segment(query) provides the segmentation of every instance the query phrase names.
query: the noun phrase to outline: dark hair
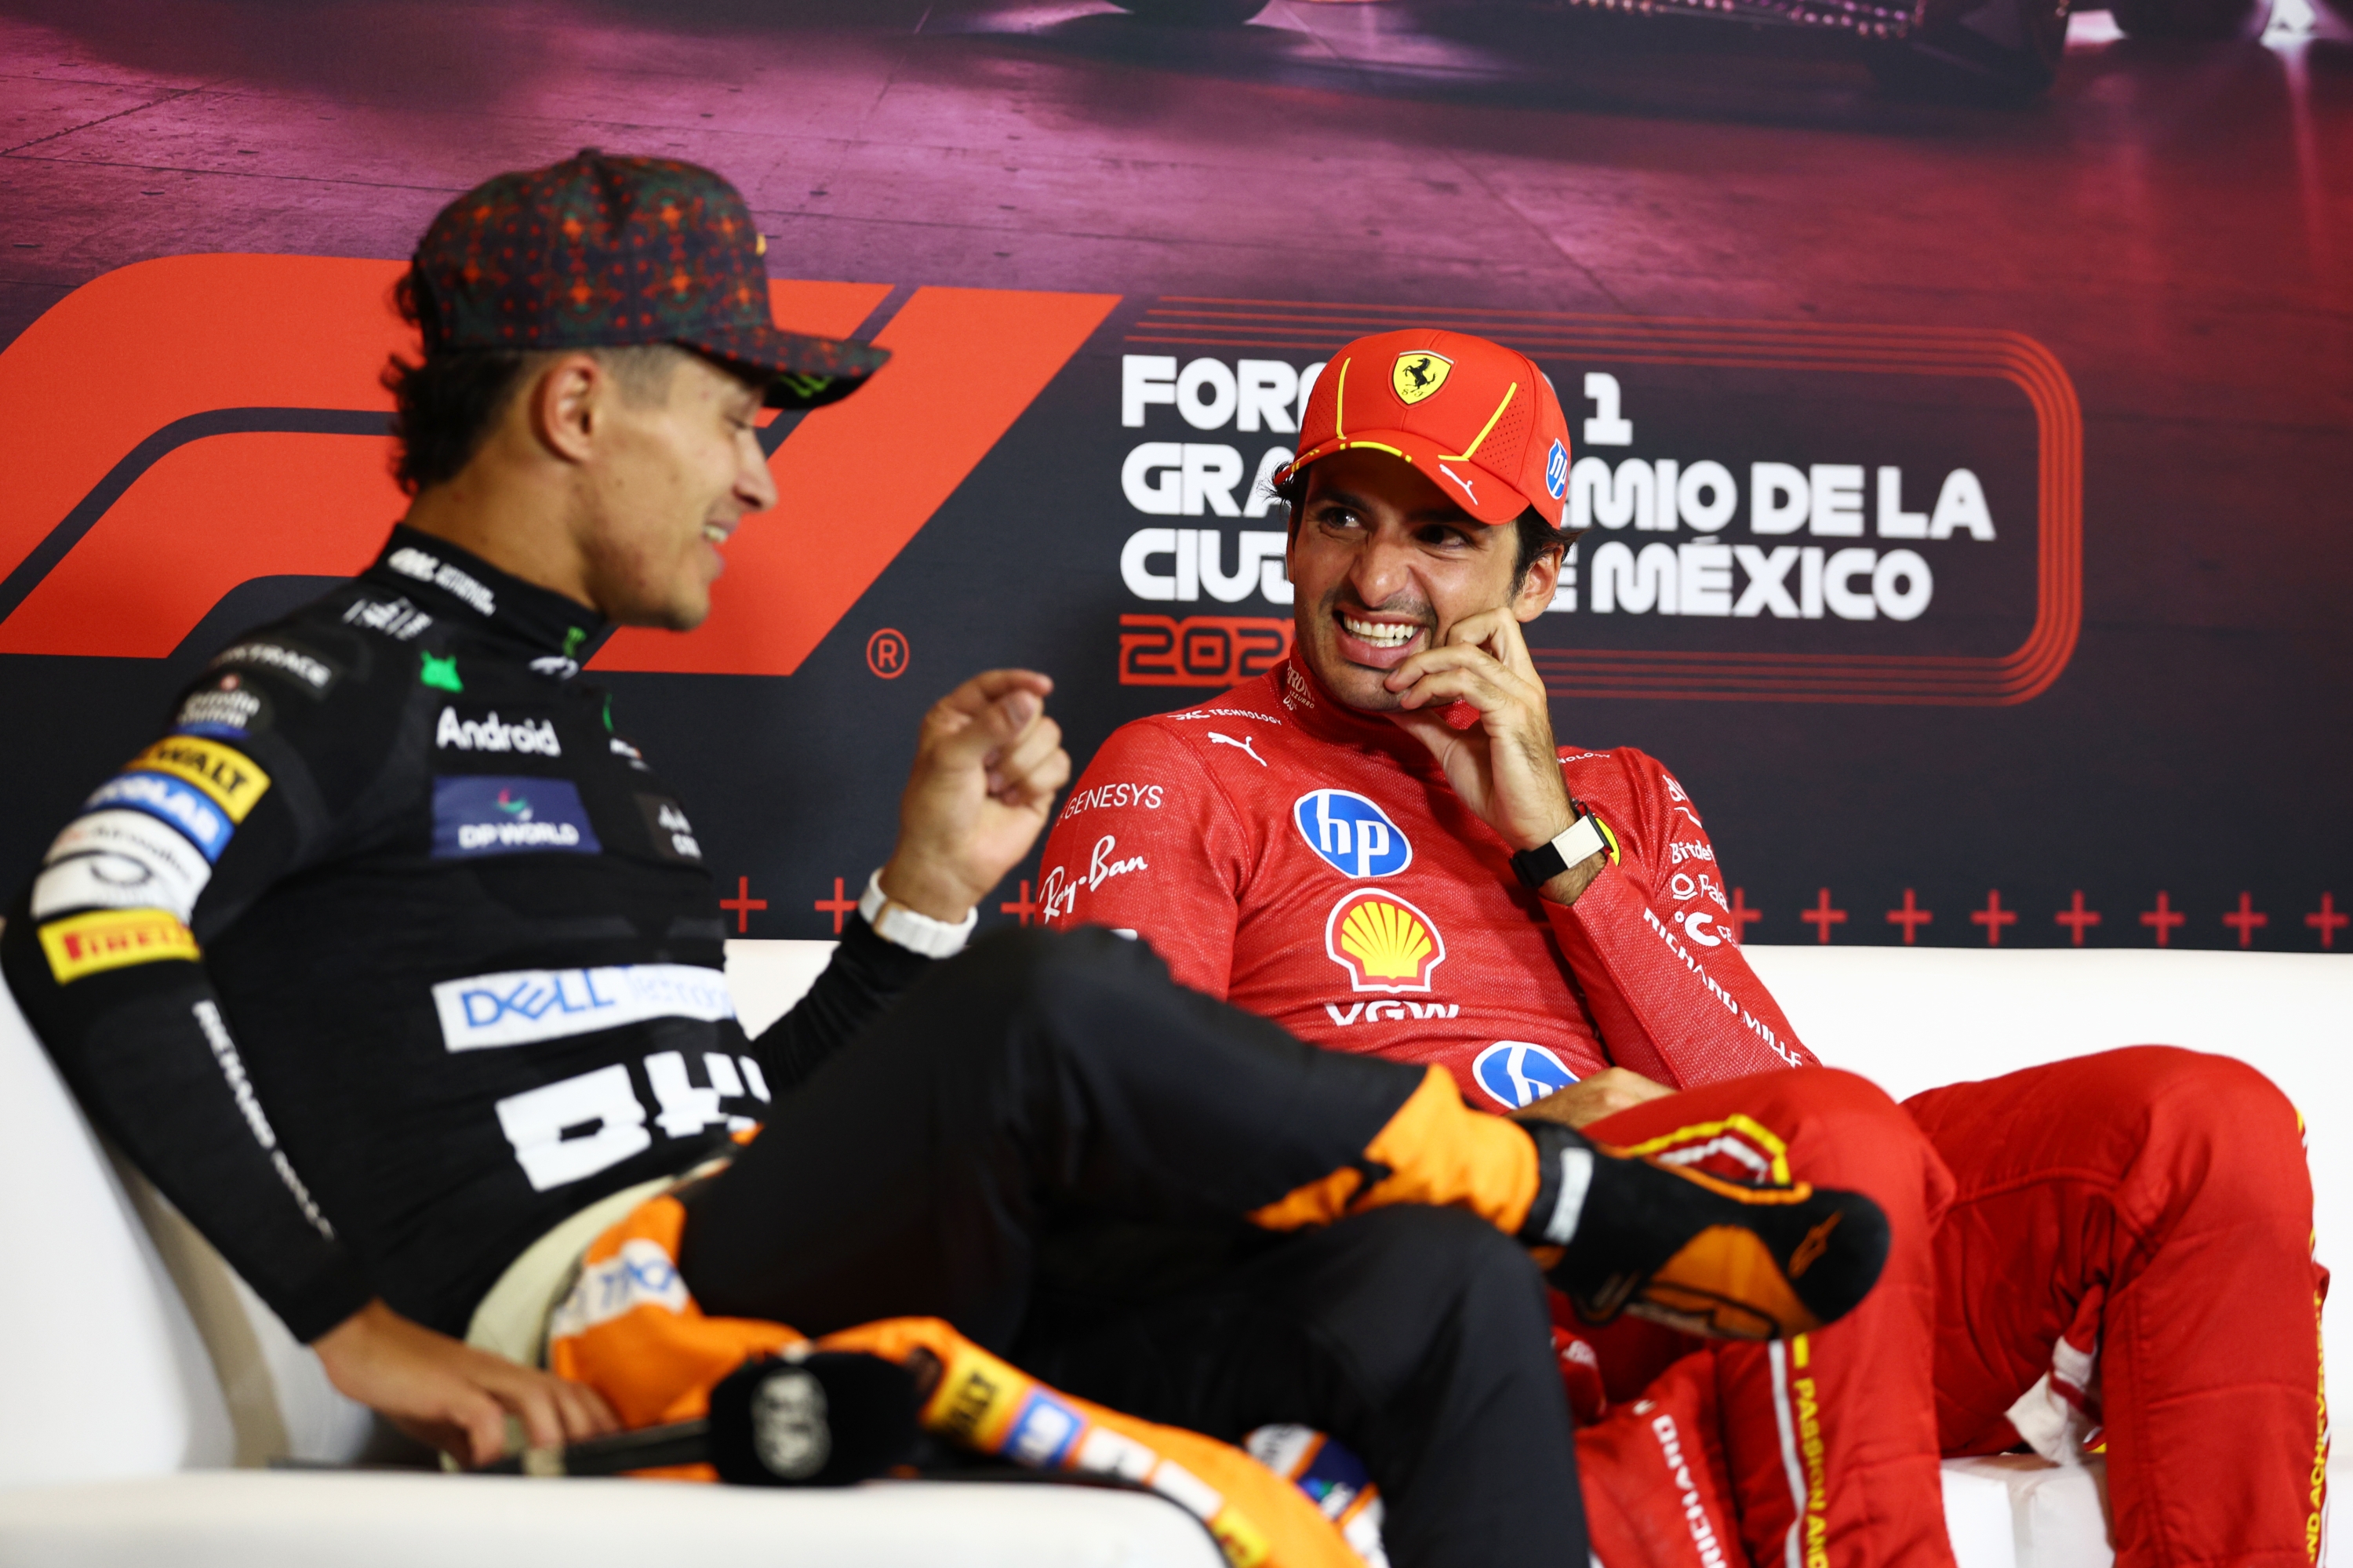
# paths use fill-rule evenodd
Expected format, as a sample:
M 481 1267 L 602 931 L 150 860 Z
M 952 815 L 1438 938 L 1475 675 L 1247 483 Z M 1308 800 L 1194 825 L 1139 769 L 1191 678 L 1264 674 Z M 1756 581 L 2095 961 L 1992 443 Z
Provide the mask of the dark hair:
M 1565 559 L 1583 533 L 1553 527 L 1540 509 L 1531 505 L 1514 520 L 1516 537 L 1513 588 L 1515 593 L 1536 558 L 1548 547 L 1560 546 Z M 1306 472 L 1293 470 L 1272 490 L 1276 497 L 1285 504 L 1288 514 L 1287 532 L 1295 533 L 1302 513 L 1307 484 Z
M 1583 532 L 1556 528 L 1537 507 L 1530 506 L 1514 520 L 1516 535 L 1516 556 L 1514 579 L 1514 592 L 1524 580 L 1535 559 L 1546 548 L 1556 546 L 1561 548 L 1564 565 L 1569 551 L 1573 551 Z
M 404 321 L 417 328 L 427 347 L 417 364 L 393 355 L 380 380 L 396 403 L 391 430 L 397 446 L 393 470 L 395 480 L 407 494 L 453 480 L 471 460 L 531 373 L 562 351 L 507 349 L 433 349 L 434 308 L 429 291 L 419 287 L 413 267 L 394 288 L 394 305 Z M 584 350 L 611 368 L 626 400 L 657 403 L 665 395 L 675 356 L 689 352 L 667 344 Z

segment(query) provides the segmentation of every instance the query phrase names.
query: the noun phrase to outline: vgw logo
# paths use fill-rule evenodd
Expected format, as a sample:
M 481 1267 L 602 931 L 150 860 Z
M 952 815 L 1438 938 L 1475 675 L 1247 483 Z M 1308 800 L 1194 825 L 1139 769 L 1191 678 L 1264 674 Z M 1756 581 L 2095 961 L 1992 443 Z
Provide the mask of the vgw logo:
M 1410 863 L 1411 843 L 1381 808 L 1362 794 L 1329 788 L 1309 792 L 1295 802 L 1294 820 L 1306 844 L 1334 868 L 1353 878 L 1379 877 L 1402 872 Z

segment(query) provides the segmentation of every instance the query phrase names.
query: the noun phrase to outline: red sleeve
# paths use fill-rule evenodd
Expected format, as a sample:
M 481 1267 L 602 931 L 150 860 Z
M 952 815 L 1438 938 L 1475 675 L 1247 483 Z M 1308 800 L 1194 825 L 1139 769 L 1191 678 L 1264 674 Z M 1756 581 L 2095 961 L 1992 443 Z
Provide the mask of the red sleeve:
M 1180 984 L 1223 1000 L 1229 990 L 1240 893 L 1248 882 L 1252 855 L 1229 802 L 1186 743 L 1160 725 L 1145 720 L 1120 728 L 1099 750 L 1064 803 L 1041 856 L 1040 919 L 1050 925 L 1091 924 L 1113 927 L 1149 942 Z
M 1613 1062 L 1679 1089 L 1785 1067 L 1818 1065 L 1740 953 L 1713 845 L 1685 790 L 1652 759 L 1635 751 L 1619 754 L 1632 787 L 1628 821 L 1615 821 L 1607 802 L 1593 807 L 1618 842 L 1620 854 L 1569 907 L 1546 902 L 1544 907 Z

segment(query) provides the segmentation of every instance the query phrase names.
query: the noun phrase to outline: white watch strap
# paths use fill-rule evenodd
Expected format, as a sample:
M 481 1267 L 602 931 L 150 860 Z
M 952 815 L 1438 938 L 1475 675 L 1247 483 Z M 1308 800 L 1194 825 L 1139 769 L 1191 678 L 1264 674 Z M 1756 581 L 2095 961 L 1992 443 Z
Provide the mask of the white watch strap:
M 935 959 L 944 959 L 963 950 L 977 924 L 976 906 L 958 923 L 943 922 L 890 900 L 879 885 L 879 869 L 871 874 L 859 904 L 859 912 L 879 937 L 906 949 Z
M 1597 819 L 1588 813 L 1581 816 L 1566 831 L 1552 841 L 1552 845 L 1561 857 L 1564 867 L 1574 867 L 1591 856 L 1605 852 L 1607 845 L 1599 830 Z

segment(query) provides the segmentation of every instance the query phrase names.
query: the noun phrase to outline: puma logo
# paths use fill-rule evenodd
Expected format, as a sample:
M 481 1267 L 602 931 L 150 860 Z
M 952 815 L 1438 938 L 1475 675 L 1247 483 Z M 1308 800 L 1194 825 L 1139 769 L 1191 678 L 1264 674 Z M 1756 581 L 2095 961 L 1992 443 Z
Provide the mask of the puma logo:
M 1441 462 L 1439 467 L 1440 472 L 1451 480 L 1463 490 L 1467 497 L 1475 504 L 1476 501 L 1475 492 L 1471 482 L 1463 479 L 1445 464 Z
M 1217 732 L 1207 732 L 1208 739 L 1214 743 L 1219 743 L 1243 750 L 1262 767 L 1269 766 L 1254 750 L 1250 738 L 1236 739 Z

